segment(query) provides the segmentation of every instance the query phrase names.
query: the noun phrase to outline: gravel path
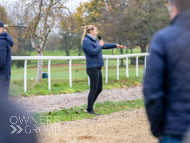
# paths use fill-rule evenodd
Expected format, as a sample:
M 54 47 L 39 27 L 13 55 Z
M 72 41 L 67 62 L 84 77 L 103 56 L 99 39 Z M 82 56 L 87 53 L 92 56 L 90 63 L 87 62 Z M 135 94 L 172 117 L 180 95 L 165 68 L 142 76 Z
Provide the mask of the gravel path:
M 54 124 L 46 125 L 49 126 L 44 129 L 44 134 L 38 134 L 39 136 L 39 142 L 42 143 L 155 143 L 159 141 L 151 135 L 147 118 L 144 107 L 140 109 L 136 109 L 128 111 L 115 112 L 115 113 L 107 115 L 103 115 L 87 119 L 80 120 L 76 121 L 63 122 L 58 124 Z M 45 129 L 54 129 L 54 131 L 49 131 Z M 55 130 L 56 127 L 57 130 Z
M 89 91 L 85 91 L 81 93 L 64 94 L 58 95 L 34 96 L 36 97 L 23 97 L 18 99 L 16 98 L 12 98 L 11 100 L 23 109 L 24 107 L 26 110 L 26 111 L 31 113 L 36 112 L 36 113 L 43 112 L 51 111 L 55 110 L 59 110 L 63 108 L 70 108 L 76 106 L 80 106 L 86 104 L 87 104 L 87 99 Z M 127 89 L 126 88 L 114 89 L 104 90 L 99 96 L 96 102 L 112 101 L 117 102 L 115 101 L 129 100 L 133 100 L 142 98 L 142 86 L 135 86 Z

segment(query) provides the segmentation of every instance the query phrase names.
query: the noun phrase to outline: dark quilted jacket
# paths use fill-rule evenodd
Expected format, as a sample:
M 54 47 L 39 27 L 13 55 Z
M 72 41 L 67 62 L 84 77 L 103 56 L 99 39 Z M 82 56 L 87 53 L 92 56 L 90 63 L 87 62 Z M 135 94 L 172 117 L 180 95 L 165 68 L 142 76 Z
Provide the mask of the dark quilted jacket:
M 1 35 L 0 33 L 0 76 L 7 75 L 11 75 L 11 47 L 12 47 L 14 43 L 10 35 L 6 33 L 2 33 Z
M 87 68 L 100 67 L 104 66 L 104 62 L 102 54 L 102 49 L 107 49 L 116 48 L 116 44 L 104 44 L 104 46 L 100 46 L 99 43 L 99 41 L 95 40 L 94 40 L 87 35 L 84 39 L 83 42 L 83 48 L 86 58 L 86 62 Z
M 150 46 L 150 55 L 148 59 L 146 73 L 144 79 L 143 90 L 145 99 L 145 103 L 147 112 L 151 125 L 151 130 L 154 136 L 158 137 L 164 134 L 175 136 L 182 137 L 187 130 L 190 126 L 190 11 L 186 11 L 178 15 L 171 23 L 171 25 L 162 30 L 155 34 L 155 35 Z

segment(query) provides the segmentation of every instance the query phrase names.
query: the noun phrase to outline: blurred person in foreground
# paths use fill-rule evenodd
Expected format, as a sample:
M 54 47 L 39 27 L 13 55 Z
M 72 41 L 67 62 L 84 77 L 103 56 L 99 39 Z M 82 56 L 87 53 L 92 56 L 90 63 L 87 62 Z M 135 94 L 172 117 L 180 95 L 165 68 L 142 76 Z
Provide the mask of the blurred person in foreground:
M 0 100 L 4 99 L 8 100 L 8 96 L 10 80 L 11 72 L 11 48 L 14 44 L 13 40 L 9 34 L 4 32 L 4 28 L 5 28 L 4 24 L 1 20 L 0 22 Z
M 171 18 L 171 22 L 169 26 L 155 34 L 152 40 L 150 47 L 150 54 L 148 60 L 147 67 L 144 79 L 143 87 L 143 91 L 145 99 L 145 105 L 149 121 L 150 121 L 152 134 L 159 139 L 159 143 L 182 143 L 184 135 L 187 131 L 190 126 L 190 0 L 168 0 L 168 8 Z
M 99 115 L 94 112 L 93 106 L 99 94 L 101 93 L 103 84 L 102 83 L 102 76 L 101 69 L 104 65 L 104 62 L 102 53 L 102 49 L 110 49 L 118 47 L 119 48 L 125 49 L 127 47 L 117 44 L 104 44 L 104 41 L 100 39 L 102 38 L 99 36 L 100 41 L 97 40 L 98 31 L 96 26 L 94 25 L 88 25 L 86 26 L 85 26 L 83 35 L 82 36 L 82 44 L 86 59 L 86 71 L 90 79 L 90 91 L 88 97 L 88 105 L 86 109 L 87 113 L 93 114 L 95 115 Z
M 0 100 L 0 143 L 38 143 L 37 138 L 37 134 L 34 130 L 33 123 L 31 123 L 29 119 L 27 119 L 29 115 L 27 115 L 23 114 L 21 110 L 16 106 L 8 100 Z M 38 132 L 40 131 L 36 131 Z M 41 133 L 37 133 L 39 134 Z

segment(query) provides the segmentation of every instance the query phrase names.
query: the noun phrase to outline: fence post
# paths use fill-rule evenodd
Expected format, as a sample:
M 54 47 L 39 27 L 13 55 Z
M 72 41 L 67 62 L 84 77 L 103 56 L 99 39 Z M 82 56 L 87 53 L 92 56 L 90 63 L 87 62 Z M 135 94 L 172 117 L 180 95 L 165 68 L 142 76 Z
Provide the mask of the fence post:
M 88 75 L 88 84 L 90 87 L 90 79 Z
M 48 63 L 48 89 L 51 90 L 51 60 L 49 60 Z
M 147 56 L 145 56 L 144 65 L 145 70 L 146 70 L 146 66 Z
M 119 80 L 119 58 L 117 58 L 117 80 Z
M 129 73 L 128 62 L 128 57 L 126 57 L 126 71 L 127 79 L 129 77 Z
M 72 87 L 72 60 L 70 58 L 69 63 L 69 75 L 70 87 Z
M 106 58 L 106 85 L 108 82 L 108 58 Z
M 27 90 L 27 60 L 25 60 L 24 65 L 24 92 L 28 91 Z
M 138 78 L 138 55 L 136 58 L 136 75 Z

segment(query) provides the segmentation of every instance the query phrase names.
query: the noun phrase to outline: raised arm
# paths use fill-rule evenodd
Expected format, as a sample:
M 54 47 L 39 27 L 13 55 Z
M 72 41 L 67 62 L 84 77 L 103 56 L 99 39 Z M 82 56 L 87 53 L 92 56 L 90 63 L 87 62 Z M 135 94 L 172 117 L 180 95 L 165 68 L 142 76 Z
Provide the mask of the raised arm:
M 103 49 L 110 49 L 118 47 L 116 45 L 116 44 L 104 44 L 102 48 Z
M 117 48 L 118 47 L 119 48 L 126 49 L 126 47 L 118 44 L 104 44 L 102 49 L 108 49 Z

